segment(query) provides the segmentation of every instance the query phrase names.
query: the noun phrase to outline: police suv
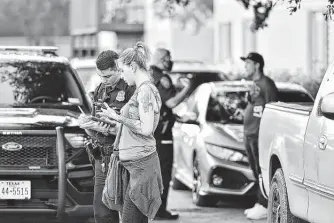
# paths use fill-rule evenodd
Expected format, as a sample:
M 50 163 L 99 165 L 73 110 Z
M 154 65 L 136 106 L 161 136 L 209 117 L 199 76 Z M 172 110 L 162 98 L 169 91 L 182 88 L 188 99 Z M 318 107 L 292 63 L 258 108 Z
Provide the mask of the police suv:
M 84 147 L 85 132 L 78 127 L 77 118 L 80 114 L 79 105 L 86 114 L 91 110 L 89 99 L 85 94 L 83 86 L 76 73 L 69 63 L 67 59 L 57 55 L 57 48 L 51 47 L 0 47 L 0 216 L 13 217 L 24 216 L 25 219 L 46 216 L 50 219 L 57 218 L 62 222 L 68 219 L 72 222 L 82 222 L 93 214 L 92 204 L 93 200 L 93 171 Z

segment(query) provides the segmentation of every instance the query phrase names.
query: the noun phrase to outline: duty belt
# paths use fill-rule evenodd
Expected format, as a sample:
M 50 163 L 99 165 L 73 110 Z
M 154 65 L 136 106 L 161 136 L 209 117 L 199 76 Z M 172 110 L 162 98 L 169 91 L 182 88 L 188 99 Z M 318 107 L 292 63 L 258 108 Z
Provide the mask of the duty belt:
M 94 167 L 95 160 L 101 160 L 102 170 L 102 172 L 106 173 L 106 167 L 108 166 L 111 154 L 113 153 L 113 145 L 106 145 L 101 143 L 97 140 L 94 140 L 90 139 L 86 144 L 86 146 L 87 152 Z

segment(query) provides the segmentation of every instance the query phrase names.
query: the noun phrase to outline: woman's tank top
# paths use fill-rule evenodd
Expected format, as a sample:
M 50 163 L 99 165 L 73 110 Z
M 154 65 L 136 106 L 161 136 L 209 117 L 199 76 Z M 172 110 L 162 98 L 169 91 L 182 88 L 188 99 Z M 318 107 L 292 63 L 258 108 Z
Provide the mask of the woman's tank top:
M 158 91 L 154 84 L 148 81 L 143 83 L 138 87 L 133 95 L 127 104 L 123 107 L 121 111 L 121 115 L 127 118 L 135 120 L 139 120 L 139 104 L 137 99 L 139 91 L 150 91 L 154 98 L 154 102 L 153 108 L 155 109 L 153 118 L 154 120 L 154 125 L 153 132 L 149 136 L 145 136 L 140 134 L 133 131 L 125 125 L 121 125 L 120 130 L 120 138 L 118 147 L 120 160 L 126 161 L 127 160 L 136 160 L 150 155 L 156 151 L 156 142 L 154 136 L 154 132 L 159 122 L 160 110 L 162 104 L 159 92 Z

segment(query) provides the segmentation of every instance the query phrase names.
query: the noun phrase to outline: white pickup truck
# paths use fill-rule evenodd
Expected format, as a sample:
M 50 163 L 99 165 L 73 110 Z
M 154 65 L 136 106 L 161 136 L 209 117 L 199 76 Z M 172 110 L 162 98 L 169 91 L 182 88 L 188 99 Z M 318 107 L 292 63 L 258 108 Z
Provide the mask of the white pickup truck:
M 315 100 L 314 104 L 292 103 L 276 103 L 268 104 L 265 109 L 261 121 L 259 137 L 259 153 L 262 176 L 260 183 L 263 187 L 261 188 L 264 195 L 268 197 L 268 222 L 282 222 L 286 223 L 295 222 L 299 222 L 334 223 L 334 62 L 328 69 L 325 75 Z

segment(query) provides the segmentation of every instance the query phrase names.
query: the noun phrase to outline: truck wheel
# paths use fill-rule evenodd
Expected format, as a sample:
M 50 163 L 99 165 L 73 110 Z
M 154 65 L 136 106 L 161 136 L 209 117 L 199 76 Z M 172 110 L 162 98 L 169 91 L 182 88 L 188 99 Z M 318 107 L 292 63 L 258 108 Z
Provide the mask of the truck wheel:
M 196 158 L 194 159 L 193 168 L 193 183 L 192 194 L 193 202 L 198 206 L 208 207 L 213 206 L 218 202 L 218 199 L 216 197 L 210 196 L 206 196 L 200 195 L 201 184 L 202 184 L 200 172 L 198 166 L 198 162 Z
M 271 184 L 268 202 L 268 223 L 301 223 L 302 221 L 296 217 L 292 215 L 290 211 L 287 190 L 283 172 L 282 169 L 278 169 L 275 173 L 275 174 L 271 182 Z

